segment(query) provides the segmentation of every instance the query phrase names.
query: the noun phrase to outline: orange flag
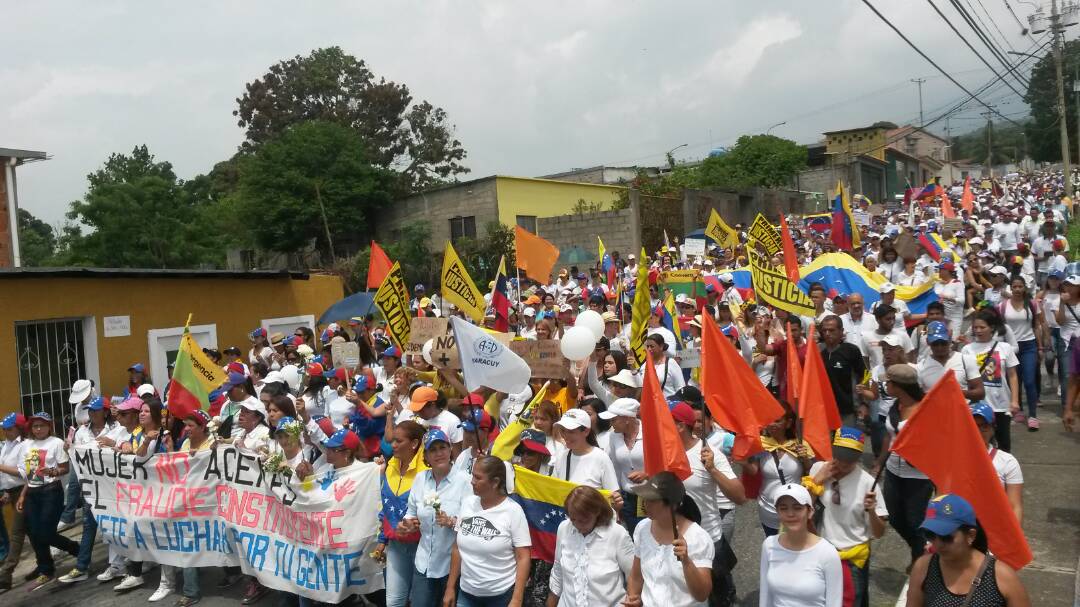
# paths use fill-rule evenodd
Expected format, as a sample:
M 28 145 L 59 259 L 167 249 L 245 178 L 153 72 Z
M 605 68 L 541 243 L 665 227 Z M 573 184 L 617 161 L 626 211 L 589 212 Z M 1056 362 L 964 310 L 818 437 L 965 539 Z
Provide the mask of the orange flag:
M 378 289 L 391 269 L 393 264 L 383 249 L 372 239 L 370 249 L 369 266 L 367 276 L 367 289 Z
M 798 414 L 803 423 L 803 436 L 813 449 L 819 459 L 827 460 L 831 451 L 831 430 L 841 427 L 842 423 L 833 392 L 820 351 L 814 341 L 814 326 L 811 325 L 806 356 L 800 385 Z
M 951 202 L 947 194 L 942 196 L 942 213 L 944 218 L 955 218 L 956 214 Z
M 785 322 L 786 336 L 786 388 L 784 396 L 789 404 L 797 410 L 797 404 L 799 400 L 799 390 L 801 386 L 802 378 L 802 366 L 798 356 L 798 350 L 792 337 L 790 325 Z
M 782 240 L 785 268 L 788 279 L 793 283 L 797 284 L 800 280 L 800 273 L 798 263 L 798 258 L 790 230 L 787 224 L 785 216 L 782 212 L 780 215 L 780 229 Z
M 644 369 L 644 379 L 641 396 L 639 413 L 641 424 L 645 473 L 651 476 L 663 471 L 670 471 L 682 480 L 688 478 L 691 473 L 688 459 L 657 377 L 651 356 L 648 356 Z
M 559 249 L 550 242 L 526 230 L 519 226 L 515 226 L 516 267 L 525 272 L 528 277 L 545 284 L 550 281 L 550 274 L 559 257 Z
M 762 450 L 760 442 L 760 429 L 784 415 L 783 409 L 763 385 L 731 343 L 721 332 L 711 315 L 704 315 L 705 321 L 702 338 L 701 375 L 701 390 L 710 414 L 722 427 L 736 434 L 732 454 L 734 459 L 743 460 Z
M 970 175 L 965 178 L 963 193 L 961 197 L 961 205 L 962 209 L 970 213 L 974 212 L 974 196 L 971 190 L 970 183 Z
M 892 444 L 891 449 L 928 476 L 935 486 L 937 494 L 948 493 L 959 495 L 971 503 L 989 539 L 989 548 L 999 559 L 1018 571 L 1034 558 L 975 423 L 970 409 L 952 370 L 949 370 L 927 394 Z

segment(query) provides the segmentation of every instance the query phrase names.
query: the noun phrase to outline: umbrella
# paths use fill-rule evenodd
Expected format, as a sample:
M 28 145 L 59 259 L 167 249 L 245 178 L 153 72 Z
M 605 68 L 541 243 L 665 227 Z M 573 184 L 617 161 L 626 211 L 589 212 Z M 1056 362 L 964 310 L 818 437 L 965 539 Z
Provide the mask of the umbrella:
M 580 247 L 575 246 L 562 251 L 558 259 L 557 263 L 561 265 L 573 265 L 596 261 L 597 257 L 596 253 L 591 253 Z
M 706 245 L 713 245 L 718 243 L 714 239 L 710 237 L 705 234 L 705 229 L 698 229 L 686 234 L 684 241 L 685 243 L 685 239 L 703 239 L 706 241 Z
M 319 318 L 318 324 L 321 325 L 343 320 L 358 316 L 363 316 L 374 311 L 373 295 L 366 292 L 358 292 L 343 299 L 330 306 Z

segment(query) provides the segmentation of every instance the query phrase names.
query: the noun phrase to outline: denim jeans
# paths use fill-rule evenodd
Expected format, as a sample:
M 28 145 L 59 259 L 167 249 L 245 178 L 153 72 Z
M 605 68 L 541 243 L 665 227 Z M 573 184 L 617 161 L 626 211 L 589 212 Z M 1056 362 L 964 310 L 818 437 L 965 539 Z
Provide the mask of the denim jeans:
M 1037 417 L 1037 410 L 1040 388 L 1037 377 L 1038 371 L 1038 345 L 1036 339 L 1018 342 L 1019 351 L 1018 356 L 1019 362 L 1018 373 L 1022 389 L 1021 391 L 1027 406 L 1027 413 L 1029 417 Z
M 391 541 L 387 544 L 386 553 L 385 586 L 387 607 L 405 607 L 409 600 L 411 586 L 415 569 L 415 557 L 418 544 L 395 541 Z
M 636 495 L 630 492 L 621 492 L 624 500 L 622 508 L 620 510 L 620 518 L 624 527 L 632 537 L 636 527 L 640 522 L 643 519 L 637 515 L 638 499 Z
M 71 524 L 75 522 L 75 518 L 79 508 L 83 505 L 82 488 L 73 467 L 66 478 L 64 507 L 59 520 L 67 524 Z
M 430 578 L 421 573 L 414 568 L 413 575 L 410 598 L 410 604 L 417 607 L 425 605 L 441 605 L 448 579 L 448 575 L 441 578 Z
M 1061 402 L 1066 403 L 1067 387 L 1067 366 L 1065 356 L 1066 344 L 1061 336 L 1060 328 L 1051 328 L 1051 336 L 1052 346 L 1055 353 L 1056 372 L 1058 379 Z
M 83 525 L 78 557 L 76 563 L 75 568 L 81 571 L 87 571 L 90 565 L 94 545 L 96 538 L 97 524 L 90 504 L 84 502 L 82 509 L 83 513 Z
M 182 586 L 182 596 L 193 599 L 201 599 L 201 591 L 199 577 L 199 570 L 195 567 L 182 568 L 183 585 Z
M 889 514 L 888 521 L 909 546 L 912 562 L 925 552 L 925 539 L 919 528 L 925 518 L 926 508 L 934 489 L 933 483 L 929 479 L 903 478 L 887 470 L 883 473 L 885 478 L 884 491 L 885 502 Z
M 64 490 L 61 484 L 57 482 L 49 486 L 28 491 L 24 508 L 28 536 L 35 553 L 37 566 L 36 570 L 39 575 L 53 576 L 55 572 L 55 564 L 50 552 L 50 547 L 55 547 L 77 557 L 80 545 L 59 533 L 56 528 L 64 505 Z
M 457 597 L 457 603 L 458 607 L 506 607 L 509 603 L 513 595 L 514 587 L 512 586 L 507 590 L 501 594 L 490 596 L 476 596 L 459 589 Z

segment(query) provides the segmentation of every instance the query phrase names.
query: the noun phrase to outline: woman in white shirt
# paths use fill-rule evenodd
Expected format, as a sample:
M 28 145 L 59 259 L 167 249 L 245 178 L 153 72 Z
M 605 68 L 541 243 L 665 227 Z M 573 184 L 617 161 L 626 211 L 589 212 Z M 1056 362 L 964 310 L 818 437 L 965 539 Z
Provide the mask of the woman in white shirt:
M 993 445 L 995 415 L 991 406 L 983 400 L 970 405 L 977 426 L 998 476 L 1004 487 L 1011 506 L 1018 522 L 1022 525 L 1023 519 L 1023 476 L 1020 466 L 1016 457 L 1009 453 L 999 449 Z
M 779 490 L 774 505 L 784 529 L 780 535 L 766 537 L 762 545 L 759 578 L 759 606 L 766 607 L 839 607 L 843 604 L 843 571 L 839 556 L 835 548 L 824 539 L 810 532 L 809 525 L 813 515 L 812 499 L 807 489 L 800 484 L 785 484 Z
M 522 604 L 530 568 L 530 550 L 532 542 L 525 514 L 520 505 L 507 497 L 507 469 L 503 461 L 493 456 L 483 456 L 474 464 L 472 478 L 473 496 L 464 497 L 460 515 L 455 521 L 456 536 L 451 552 L 450 570 L 442 607 L 503 607 Z
M 796 415 L 787 403 L 781 401 L 785 414 L 765 428 L 761 441 L 765 451 L 756 455 L 743 465 L 743 475 L 756 476 L 761 474 L 761 485 L 758 502 L 759 517 L 763 530 L 767 536 L 777 534 L 779 530 L 779 520 L 774 506 L 775 500 L 775 493 L 781 485 L 799 480 L 810 469 L 814 456 L 813 451 L 805 441 L 798 443 L 796 432 Z
M 984 399 L 991 405 L 995 412 L 995 436 L 998 447 L 1006 451 L 1011 451 L 1011 417 L 1019 411 L 1019 389 L 1017 369 L 1019 362 L 1012 346 L 1000 334 L 1000 330 L 1003 325 L 1000 315 L 992 309 L 984 309 L 977 312 L 972 322 L 972 330 L 974 341 L 964 346 L 962 353 L 974 356 L 981 374 L 985 392 Z
M 617 477 L 611 460 L 604 451 L 598 448 L 595 434 L 592 429 L 590 416 L 583 409 L 569 409 L 555 424 L 563 429 L 562 435 L 565 446 L 556 450 L 552 460 L 553 468 L 552 476 L 573 483 L 611 491 L 611 501 L 617 510 L 622 504 Z
M 631 605 L 639 603 L 644 607 L 706 607 L 712 588 L 711 568 L 714 555 L 714 545 L 709 535 L 698 523 L 702 515 L 695 502 L 686 495 L 683 484 L 673 473 L 665 471 L 655 475 L 637 489 L 637 495 L 644 503 L 644 509 L 647 516 L 637 527 L 634 534 L 634 561 L 627 587 L 626 603 Z
M 565 503 L 568 518 L 559 525 L 556 537 L 554 562 L 549 583 L 550 594 L 547 603 L 548 607 L 613 607 L 620 605 L 625 595 L 626 579 L 630 576 L 634 559 L 634 548 L 628 532 L 614 521 L 614 514 L 604 497 L 595 489 L 580 485 L 570 492 Z
M 8 542 L 8 554 L 0 566 L 0 591 L 10 590 L 12 583 L 12 575 L 20 560 L 25 533 L 25 513 L 14 508 L 21 493 L 25 481 L 20 473 L 21 459 L 20 461 L 21 445 L 29 424 L 22 414 L 10 413 L 0 421 L 0 427 L 3 431 L 4 441 L 0 442 L 0 494 L 5 499 L 0 499 L 0 525 L 4 524 L 3 507 L 8 504 L 12 506 L 11 525 L 7 530 Z
M 946 321 L 948 323 L 951 335 L 960 335 L 962 327 L 965 301 L 965 291 L 963 283 L 956 276 L 955 264 L 951 261 L 944 261 L 938 265 L 939 279 L 934 288 L 935 293 L 940 301 L 944 304 Z
M 1046 348 L 1043 339 L 1045 330 L 1042 311 L 1032 299 L 1026 282 L 1022 277 L 1016 276 L 1010 282 L 1011 293 L 1009 298 L 997 307 L 1007 327 L 1012 330 L 1017 342 L 1017 357 L 1019 361 L 1018 377 L 1023 385 L 1027 409 L 1026 419 L 1029 431 L 1035 431 L 1039 429 L 1037 410 L 1039 398 L 1038 365 Z M 1016 416 L 1016 421 L 1023 422 L 1026 418 L 1021 410 Z
M 620 515 L 621 522 L 631 535 L 641 519 L 638 514 L 637 497 L 632 489 L 649 478 L 644 471 L 644 460 L 641 425 L 637 416 L 641 404 L 633 398 L 621 398 L 613 401 L 607 411 L 600 414 L 602 418 L 610 420 L 613 434 L 610 455 L 624 502 Z
M 652 357 L 657 376 L 661 383 L 661 388 L 665 397 L 670 397 L 685 385 L 684 379 L 681 367 L 667 351 L 669 346 L 662 335 L 658 333 L 654 333 L 647 336 L 645 340 L 645 348 Z

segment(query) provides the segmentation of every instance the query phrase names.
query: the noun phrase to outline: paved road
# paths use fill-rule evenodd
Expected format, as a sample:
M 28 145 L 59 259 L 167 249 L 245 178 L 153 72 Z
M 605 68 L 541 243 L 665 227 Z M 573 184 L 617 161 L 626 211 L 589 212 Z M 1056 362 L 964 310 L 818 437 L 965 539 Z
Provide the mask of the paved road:
M 1080 556 L 1080 442 L 1080 433 L 1069 434 L 1062 431 L 1059 417 L 1048 410 L 1042 413 L 1043 430 L 1032 434 L 1014 425 L 1014 446 L 1025 476 L 1025 528 L 1036 560 L 1020 573 L 1034 604 L 1041 607 L 1067 607 L 1075 604 L 1078 560 Z M 157 583 L 159 574 L 156 568 L 146 576 L 147 586 L 123 595 L 114 594 L 110 584 L 100 584 L 93 579 L 71 586 L 54 583 L 31 594 L 18 587 L 0 596 L 0 605 L 46 607 L 105 605 L 112 607 L 143 607 Z M 875 543 L 871 567 L 871 606 L 895 606 L 905 582 L 904 569 L 908 563 L 906 546 L 890 528 L 884 537 Z M 763 537 L 754 507 L 747 505 L 738 510 L 735 549 L 740 562 L 734 573 L 741 605 L 757 606 L 759 548 Z M 215 587 L 220 577 L 219 571 L 204 569 L 203 584 L 205 595 L 201 604 L 209 607 L 238 605 L 243 588 L 235 587 L 222 591 Z M 105 550 L 98 546 L 92 568 L 94 575 L 104 568 Z M 27 570 L 32 557 L 28 551 L 15 575 L 18 581 Z M 65 557 L 59 564 L 59 570 L 64 573 L 73 565 L 72 559 Z M 176 599 L 174 594 L 158 604 L 171 606 Z M 276 605 L 272 599 L 266 597 L 259 605 L 266 607 Z M 1055 412 L 1060 409 L 1056 405 L 1049 408 Z M 77 529 L 67 533 L 75 536 Z

